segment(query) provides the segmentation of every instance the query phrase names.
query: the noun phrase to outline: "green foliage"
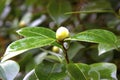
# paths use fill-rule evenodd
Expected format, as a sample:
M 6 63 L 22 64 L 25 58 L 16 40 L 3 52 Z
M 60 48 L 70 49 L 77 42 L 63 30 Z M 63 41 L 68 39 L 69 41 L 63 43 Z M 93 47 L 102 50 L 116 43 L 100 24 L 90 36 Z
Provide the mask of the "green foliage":
M 31 49 L 45 46 L 50 45 L 55 42 L 55 32 L 52 31 L 46 28 L 41 28 L 38 27 L 34 28 L 24 28 L 18 31 L 19 34 L 23 36 L 28 37 L 17 41 L 16 41 L 9 45 L 3 58 L 2 61 L 6 60 L 20 54 L 26 51 Z M 106 30 L 97 29 L 91 30 L 90 30 L 79 33 L 65 40 L 70 40 L 83 41 L 88 42 L 99 43 L 99 55 L 103 53 L 104 52 L 109 51 L 109 50 L 117 48 L 118 47 L 117 45 L 119 44 L 116 44 L 117 40 L 116 36 L 111 32 Z M 109 47 L 111 48 L 107 47 L 105 49 L 107 50 L 103 50 L 104 48 L 104 46 L 112 46 L 114 48 Z M 104 45 L 103 47 L 102 45 L 103 43 Z M 109 49 L 106 49 L 107 48 Z
M 0 0 L 0 57 L 7 46 L 8 46 L 5 52 L 1 58 L 0 69 L 0 79 L 7 80 L 65 80 L 120 80 L 120 71 L 119 67 L 120 61 L 119 51 L 120 47 L 120 35 L 119 37 L 120 31 L 120 11 L 119 6 L 120 8 L 119 0 Z M 62 39 L 58 39 L 55 30 L 60 27 L 64 27 L 66 30 L 58 32 L 58 36 L 61 32 Z M 52 51 L 52 47 L 56 46 L 58 50 L 59 48 L 58 52 Z M 69 34 L 65 36 L 67 29 Z M 16 61 L 8 60 L 10 59 L 14 59 Z M 46 27 L 40 27 L 44 25 Z M 18 34 L 15 33 L 16 30 Z M 19 65 L 16 63 L 18 61 Z M 20 71 L 18 70 L 20 66 Z
M 75 80 L 99 80 L 106 79 L 113 80 L 117 80 L 116 76 L 115 78 L 116 72 L 116 66 L 114 64 L 108 63 L 96 63 L 91 65 L 87 65 L 82 63 L 78 63 L 72 64 L 73 63 L 69 64 L 68 65 L 68 71 L 74 79 Z
M 79 79 L 78 80 L 82 79 L 83 80 L 87 80 L 87 78 L 85 74 L 88 73 L 85 71 L 89 70 L 89 67 L 85 64 L 68 64 L 68 71 L 74 79 L 75 80 Z
M 72 12 L 68 12 L 65 14 L 78 13 L 106 13 L 111 12 L 109 13 L 114 13 L 113 9 L 112 8 L 110 3 L 108 2 L 110 1 L 104 0 L 98 0 L 100 1 L 96 0 L 91 0 L 88 4 L 87 2 L 87 6 L 84 6 L 81 10 L 81 11 Z
M 52 44 L 55 40 L 54 39 L 50 39 L 38 37 L 29 37 L 24 39 L 23 39 L 13 42 L 15 43 L 10 44 L 6 51 L 4 56 L 2 60 L 3 61 L 13 57 L 22 53 L 28 50 L 35 48 L 46 46 Z
M 6 1 L 7 0 L 1 0 L 0 3 L 0 8 L 1 6 L 0 11 L 0 15 L 4 9 Z
M 59 63 L 54 64 L 50 62 L 45 62 L 41 64 L 40 64 L 35 68 L 35 72 L 39 80 L 57 80 L 55 79 L 59 80 L 63 79 L 66 75 L 65 71 L 64 66 L 63 64 L 57 64 Z
M 104 79 L 117 80 L 116 75 L 115 77 L 116 73 L 116 66 L 114 64 L 108 63 L 98 63 L 90 65 L 91 69 L 91 70 L 95 70 L 95 71 L 99 72 L 100 76 L 100 79 Z
M 65 40 L 75 40 L 88 42 L 99 43 L 99 47 L 98 45 L 99 51 L 99 55 L 100 55 L 106 52 L 119 47 L 119 44 L 117 43 L 118 41 L 116 36 L 111 32 L 106 30 L 98 29 L 92 29 L 94 30 L 90 30 L 79 33 L 75 35 L 68 39 Z
M 36 28 L 32 27 L 34 28 L 30 27 L 32 28 L 24 28 L 17 31 L 19 35 L 26 37 L 40 37 L 47 38 L 51 38 L 55 39 L 55 32 L 54 32 L 51 30 L 46 28 L 40 27 L 34 27 Z
M 94 30 L 88 30 L 77 34 L 71 37 L 69 40 L 74 40 L 83 41 L 97 43 L 102 43 L 111 44 L 115 44 L 115 43 L 117 40 L 116 36 L 111 32 L 106 30 L 96 29 L 92 29 Z
M 69 15 L 65 15 L 66 12 L 70 12 L 71 10 L 71 6 L 69 2 L 70 1 L 64 0 L 55 1 L 57 0 L 51 0 L 51 1 L 48 7 L 48 12 L 51 17 L 58 26 L 59 26 L 66 20 L 71 16 Z M 59 4 L 56 4 L 57 3 Z
M 6 60 L 22 53 L 26 51 L 31 49 L 45 46 L 55 44 L 52 42 L 55 42 L 55 32 L 52 31 L 46 28 L 38 27 L 34 28 L 24 28 L 18 31 L 19 34 L 25 37 L 24 39 L 21 39 L 10 44 L 7 49 L 5 55 L 3 57 L 2 62 Z M 116 72 L 116 68 L 113 64 L 107 63 L 98 63 L 88 66 L 87 64 L 77 63 L 79 64 L 74 64 L 70 63 L 72 64 L 68 64 L 67 69 L 68 71 L 75 80 L 79 79 L 85 80 L 92 79 L 97 80 L 106 78 L 107 79 L 112 79 L 114 78 L 116 80 L 116 76 L 115 78 Z M 66 40 L 70 40 L 83 41 L 88 42 L 99 43 L 100 47 L 99 45 L 100 48 L 102 43 L 103 44 L 111 45 L 113 47 L 117 47 L 113 45 L 117 45 L 116 43 L 117 39 L 115 35 L 111 32 L 106 30 L 96 29 L 92 30 L 88 30 L 77 34 L 71 37 L 66 39 Z M 39 80 L 52 80 L 61 79 L 65 78 L 66 74 L 65 75 L 65 70 L 62 70 L 62 68 L 63 64 L 54 64 L 50 62 L 44 62 L 46 63 L 41 63 L 35 68 L 35 72 Z M 42 62 L 45 57 L 42 58 L 41 57 Z M 75 50 L 77 51 L 77 49 L 78 48 L 81 48 L 76 46 L 77 48 Z M 72 56 L 70 58 L 74 57 L 74 56 L 77 52 L 76 53 Z M 112 67 L 108 69 L 107 67 Z M 105 74 L 103 73 L 104 71 L 106 72 Z M 69 52 L 72 52 L 71 54 L 74 52 L 71 51 Z M 50 59 L 50 56 L 46 57 L 48 58 L 49 57 Z M 104 47 L 103 45 L 102 49 Z M 110 49 L 111 51 L 111 48 Z
M 84 46 L 79 44 L 78 42 L 72 42 L 70 45 L 69 49 L 68 50 L 69 55 L 68 53 L 69 60 L 70 59 L 72 59 L 76 56 L 74 55 L 78 55 L 76 54 L 78 53 L 80 49 L 84 48 Z

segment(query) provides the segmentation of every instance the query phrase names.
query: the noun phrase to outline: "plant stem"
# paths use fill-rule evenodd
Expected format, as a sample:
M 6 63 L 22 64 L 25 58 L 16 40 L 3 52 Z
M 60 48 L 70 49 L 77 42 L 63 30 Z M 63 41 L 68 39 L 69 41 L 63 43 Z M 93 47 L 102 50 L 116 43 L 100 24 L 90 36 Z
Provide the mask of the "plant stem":
M 62 46 L 64 50 L 63 51 L 65 55 L 65 57 L 67 64 L 69 64 L 69 60 L 67 52 L 67 50 L 64 45 L 64 43 L 62 43 Z

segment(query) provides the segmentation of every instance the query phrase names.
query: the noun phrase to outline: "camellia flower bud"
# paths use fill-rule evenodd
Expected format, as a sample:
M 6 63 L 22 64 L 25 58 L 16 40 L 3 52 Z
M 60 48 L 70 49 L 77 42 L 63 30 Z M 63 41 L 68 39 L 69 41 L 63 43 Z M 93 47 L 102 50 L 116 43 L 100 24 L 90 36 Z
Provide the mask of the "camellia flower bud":
M 58 53 L 59 52 L 59 48 L 57 46 L 53 46 L 52 51 Z
M 68 29 L 64 27 L 61 27 L 57 29 L 56 34 L 56 39 L 59 41 L 61 41 L 68 37 L 69 37 L 69 33 Z
M 20 21 L 19 26 L 21 27 L 25 27 L 26 25 L 25 21 Z

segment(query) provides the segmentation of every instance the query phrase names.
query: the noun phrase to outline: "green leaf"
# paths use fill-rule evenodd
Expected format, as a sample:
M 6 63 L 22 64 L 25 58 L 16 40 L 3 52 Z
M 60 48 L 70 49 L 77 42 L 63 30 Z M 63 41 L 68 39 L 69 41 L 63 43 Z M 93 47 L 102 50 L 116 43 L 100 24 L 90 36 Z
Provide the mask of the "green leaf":
M 81 32 L 75 35 L 70 38 L 66 39 L 67 40 L 75 40 L 88 42 L 99 43 L 113 44 L 115 44 L 117 40 L 116 36 L 111 32 L 106 30 L 98 29 L 91 29 L 93 30 L 89 30 L 82 32 Z
M 100 79 L 106 79 L 109 80 L 107 79 L 112 80 L 117 80 L 116 75 L 116 70 L 117 72 L 116 67 L 114 64 L 110 63 L 98 63 L 90 65 L 92 71 L 93 70 L 94 70 L 100 73 Z
M 90 75 L 90 80 L 100 80 L 100 76 L 99 72 L 91 70 L 88 72 L 89 77 Z
M 97 48 L 92 48 L 94 49 L 90 49 L 90 53 L 93 53 L 91 54 L 90 55 L 90 56 L 94 61 L 99 62 L 108 62 L 112 60 L 114 56 L 114 55 L 113 51 L 106 52 L 105 54 L 99 55 L 98 56 L 98 52 Z
M 0 0 L 0 16 L 3 11 L 5 7 L 6 0 Z
M 62 64 L 56 64 L 58 63 L 54 64 L 50 62 L 45 62 L 41 64 L 40 64 L 35 68 L 35 72 L 39 80 L 59 80 L 63 79 L 66 75 L 64 68 L 64 65 Z
M 9 60 L 1 63 L 0 64 L 0 78 L 3 80 L 14 80 L 14 79 L 18 73 L 20 68 L 19 67 L 19 66 L 15 61 Z
M 91 0 L 93 1 L 88 1 L 88 2 L 85 6 L 84 5 L 80 11 L 71 12 L 67 12 L 66 14 L 79 13 L 114 13 L 114 12 L 109 1 L 105 0 Z
M 86 76 L 89 69 L 90 69 L 88 65 L 80 63 L 72 64 L 73 63 L 67 65 L 67 69 L 68 71 L 75 80 L 88 80 L 87 76 Z
M 110 44 L 101 44 L 103 43 L 99 44 L 98 48 L 99 52 L 99 56 L 100 55 L 106 52 L 114 49 L 118 49 L 120 46 L 120 41 L 119 38 L 116 42 L 115 46 L 114 46 Z
M 26 37 L 40 37 L 51 38 L 55 39 L 56 37 L 55 36 L 55 32 L 47 28 L 39 27 L 26 27 L 28 28 L 23 28 L 17 31 L 18 34 L 23 36 Z
M 67 65 L 67 69 L 70 74 L 74 79 L 75 80 L 103 80 L 104 79 L 109 80 L 107 79 L 112 80 L 117 80 L 116 75 L 116 70 L 117 72 L 116 67 L 114 64 L 110 63 L 97 63 L 90 65 L 85 64 L 81 63 L 71 63 Z
M 106 30 L 98 29 L 91 29 L 93 30 L 88 30 L 77 34 L 71 37 L 72 38 L 65 39 L 68 40 L 72 40 L 83 41 L 88 42 L 99 43 L 99 48 L 98 46 L 99 50 L 99 55 L 103 54 L 104 52 L 112 50 L 114 47 L 114 49 L 118 47 L 117 44 L 118 39 L 117 38 L 112 32 Z
M 21 69 L 24 70 L 26 65 L 26 63 L 27 65 L 29 61 L 33 59 L 33 54 L 28 52 L 29 53 L 26 53 L 20 56 L 20 59 L 18 63 L 19 63 Z
M 111 50 L 116 49 L 116 47 L 112 45 L 106 44 L 99 44 L 98 48 L 99 54 L 100 55 L 106 52 Z
M 25 72 L 27 73 L 35 68 L 37 64 L 35 62 L 33 58 L 32 57 L 30 61 L 29 59 L 29 61 L 25 66 Z
M 77 42 L 73 42 L 72 44 L 71 42 L 69 49 L 68 48 L 68 53 L 69 59 L 70 59 L 74 58 L 77 53 L 78 53 L 80 49 L 84 48 L 85 47 Z
M 8 59 L 18 55 L 26 51 L 31 49 L 45 46 L 50 45 L 56 40 L 49 38 L 34 37 L 28 37 L 23 39 L 22 39 L 14 42 L 9 45 L 2 59 L 2 61 L 4 61 Z
M 50 16 L 54 21 L 56 24 L 60 26 L 61 24 L 62 23 L 70 17 L 70 15 L 65 15 L 64 13 L 72 11 L 71 10 L 71 6 L 69 2 L 70 1 L 64 0 L 51 0 L 51 2 L 48 7 L 48 12 Z
M 36 77 L 34 72 L 36 71 L 33 69 L 27 73 L 23 79 L 24 80 L 37 80 L 37 77 Z

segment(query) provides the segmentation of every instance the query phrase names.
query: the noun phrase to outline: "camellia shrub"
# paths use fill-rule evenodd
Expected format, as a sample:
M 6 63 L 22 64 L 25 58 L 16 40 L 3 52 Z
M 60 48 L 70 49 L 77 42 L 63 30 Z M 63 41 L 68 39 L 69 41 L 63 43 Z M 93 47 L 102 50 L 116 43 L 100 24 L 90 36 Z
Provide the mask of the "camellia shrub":
M 39 65 L 35 65 L 37 66 L 31 70 L 25 77 L 24 80 L 26 80 L 34 73 L 39 80 L 100 80 L 104 79 L 109 80 L 117 80 L 116 73 L 116 67 L 114 64 L 110 63 L 96 63 L 89 65 L 82 63 L 75 63 L 72 61 L 71 60 L 68 55 L 69 55 L 68 51 L 69 45 L 72 41 L 77 42 L 75 41 L 80 41 L 96 43 L 98 44 L 99 55 L 101 55 L 105 52 L 113 49 L 117 49 L 119 46 L 117 37 L 111 32 L 106 30 L 100 29 L 96 29 L 88 30 L 75 34 L 71 36 L 70 33 L 67 28 L 63 27 L 58 28 L 56 32 L 56 33 L 53 31 L 47 28 L 41 27 L 26 27 L 28 28 L 23 28 L 17 31 L 18 34 L 24 37 L 25 38 L 16 41 L 10 44 L 7 49 L 1 61 L 1 70 L 3 70 L 1 74 L 2 79 L 7 80 L 11 80 L 15 77 L 19 70 L 19 67 L 17 63 L 8 59 L 21 54 L 24 52 L 34 48 L 39 48 L 43 50 L 45 52 L 40 55 L 44 55 Z M 61 49 L 62 50 L 62 54 L 57 54 L 53 52 L 48 51 L 39 47 L 43 47 L 45 46 L 54 46 L 53 51 L 58 52 L 60 52 L 57 50 Z M 52 58 L 57 58 L 57 62 L 47 61 L 45 60 L 44 62 L 44 57 L 45 55 L 49 55 L 49 57 L 55 56 Z
M 5 52 L 2 56 L 0 60 L 0 80 L 120 80 L 120 58 L 119 54 L 120 50 L 120 17 L 119 0 L 0 0 L 0 47 L 0 51 L 5 51 L 1 47 L 6 46 L 2 44 L 4 39 L 1 39 L 1 35 L 6 37 L 6 42 L 7 46 Z

